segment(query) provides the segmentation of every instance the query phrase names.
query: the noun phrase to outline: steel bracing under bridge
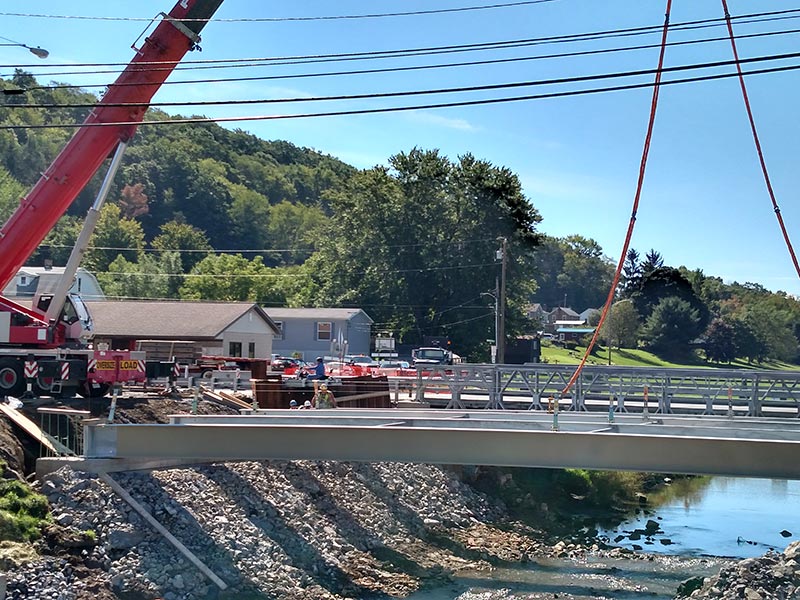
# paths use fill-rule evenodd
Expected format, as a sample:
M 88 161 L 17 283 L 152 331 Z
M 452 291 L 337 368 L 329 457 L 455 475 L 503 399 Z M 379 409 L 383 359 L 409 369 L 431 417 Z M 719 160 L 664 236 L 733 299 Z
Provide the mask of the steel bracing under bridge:
M 402 462 L 612 470 L 800 479 L 800 420 L 783 418 L 729 417 L 676 415 L 623 415 L 586 412 L 499 411 L 336 409 L 312 411 L 246 411 L 241 415 L 217 416 L 175 415 L 169 424 L 137 425 L 93 424 L 86 426 L 84 457 L 68 459 L 41 459 L 37 469 L 41 474 L 68 462 L 78 469 L 112 471 L 173 466 L 186 463 L 244 460 L 324 460 L 374 462 L 393 461 Z

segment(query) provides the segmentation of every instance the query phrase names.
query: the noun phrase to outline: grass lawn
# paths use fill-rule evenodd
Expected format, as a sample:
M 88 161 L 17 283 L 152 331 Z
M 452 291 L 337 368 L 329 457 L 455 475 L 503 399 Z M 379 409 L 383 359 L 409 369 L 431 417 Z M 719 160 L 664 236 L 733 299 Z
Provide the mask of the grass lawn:
M 694 361 L 678 362 L 672 362 L 661 358 L 647 351 L 636 349 L 618 349 L 614 348 L 611 352 L 611 364 L 617 366 L 633 366 L 679 368 L 717 368 L 775 370 L 800 370 L 800 366 L 776 361 L 770 361 L 759 364 L 749 364 L 743 360 L 737 360 L 730 364 L 709 363 L 697 355 Z M 574 350 L 569 350 L 551 345 L 542 345 L 542 361 L 552 364 L 578 365 L 585 351 L 585 347 L 579 346 Z M 587 359 L 587 365 L 608 365 L 608 348 L 595 346 L 595 352 Z

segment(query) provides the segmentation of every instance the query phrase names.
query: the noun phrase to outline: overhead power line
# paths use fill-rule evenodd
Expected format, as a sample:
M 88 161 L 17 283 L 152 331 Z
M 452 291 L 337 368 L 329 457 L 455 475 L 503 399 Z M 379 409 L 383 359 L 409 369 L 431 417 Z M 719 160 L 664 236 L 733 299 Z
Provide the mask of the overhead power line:
M 513 2 L 490 4 L 474 6 L 399 12 L 346 15 L 336 15 L 297 17 L 267 17 L 231 18 L 180 19 L 185 22 L 219 22 L 236 23 L 245 22 L 249 23 L 272 22 L 345 20 L 414 16 L 479 11 L 549 3 L 559 0 L 520 0 Z M 0 12 L 0 16 L 33 18 L 77 20 L 151 22 L 153 18 L 139 17 L 110 17 L 79 15 L 66 15 Z
M 175 71 L 263 66 L 277 66 L 381 59 L 390 58 L 422 56 L 477 51 L 506 49 L 540 45 L 581 42 L 658 33 L 660 26 L 640 26 L 629 28 L 531 38 L 416 48 L 292 56 L 233 59 L 188 60 L 175 67 Z M 738 20 L 736 24 L 748 24 L 800 18 L 800 8 L 762 13 L 753 13 L 730 18 Z M 713 18 L 672 24 L 671 32 L 694 30 L 725 26 L 725 18 Z M 97 67 L 125 67 L 129 63 L 72 63 L 74 64 L 50 65 L 50 67 L 93 68 L 92 74 L 115 73 L 119 70 L 98 71 Z M 164 69 L 173 70 L 173 66 L 162 61 L 137 62 L 136 67 L 152 70 L 164 65 Z M 85 71 L 31 72 L 36 77 L 86 74 Z M 0 68 L 36 68 L 42 66 L 36 64 L 24 65 L 0 65 Z
M 169 277 L 196 278 L 232 279 L 241 278 L 263 279 L 268 278 L 286 278 L 311 277 L 311 274 L 284 273 L 264 273 L 260 274 L 244 273 L 162 273 L 105 271 L 103 275 L 126 276 Z M 398 273 L 414 273 L 435 272 L 486 268 L 492 266 L 496 266 L 495 262 L 479 263 L 461 265 L 450 265 L 435 267 L 431 267 L 400 269 L 376 269 L 368 271 L 359 271 L 351 273 L 351 275 L 382 275 Z
M 242 77 L 198 79 L 174 81 L 167 81 L 162 85 L 180 85 L 237 82 L 265 81 L 376 74 L 464 67 L 483 66 L 495 64 L 506 64 L 531 61 L 617 53 L 658 48 L 660 44 L 649 44 L 529 56 L 446 63 L 415 65 L 408 66 L 353 70 Z M 123 87 L 138 85 L 138 83 L 123 83 L 121 84 L 104 84 L 32 86 L 21 91 Z M 727 35 L 709 38 L 669 42 L 666 46 L 673 47 L 727 41 Z M 760 38 L 800 33 L 800 29 L 783 30 L 739 35 L 738 39 Z M 83 71 L 60 73 L 60 75 L 86 75 Z M 2 90 L 6 94 L 18 93 L 18 90 Z M 236 65 L 237 66 L 261 66 L 260 64 Z M 214 68 L 226 68 L 218 65 Z
M 229 117 L 196 117 L 161 120 L 112 122 L 104 123 L 31 124 L 21 125 L 0 125 L 0 130 L 15 130 L 94 127 L 101 127 L 127 125 L 134 126 L 158 126 L 212 123 L 234 123 L 339 116 L 349 116 L 433 109 L 488 105 L 502 103 L 577 96 L 649 88 L 655 85 L 651 82 L 640 83 L 581 90 L 572 90 L 531 95 L 482 99 L 390 107 L 293 114 L 233 116 Z M 672 80 L 660 81 L 660 86 L 713 81 L 738 76 L 737 73 L 725 73 Z M 800 64 L 787 66 L 767 68 L 743 72 L 744 76 L 794 71 L 800 69 Z
M 245 253 L 249 254 L 275 252 L 275 253 L 314 252 L 315 248 L 273 248 L 251 249 L 167 249 L 149 248 L 121 247 L 99 246 L 89 245 L 86 250 L 95 250 L 129 252 L 154 252 L 164 253 L 169 252 L 215 254 L 228 254 Z M 430 242 L 432 241 L 403 244 L 393 244 L 381 246 L 381 249 L 392 249 L 430 247 L 442 248 L 442 247 L 489 243 L 494 247 L 497 241 L 497 237 L 480 238 Z M 40 247 L 71 249 L 74 245 L 60 244 L 52 244 L 42 243 Z
M 446 88 L 329 96 L 234 100 L 189 101 L 146 103 L 104 103 L 103 107 L 179 107 L 237 106 L 246 105 L 359 100 L 407 97 L 425 95 L 493 91 L 529 87 L 581 83 L 650 75 L 658 73 L 671 73 L 692 70 L 707 69 L 777 60 L 800 58 L 800 52 L 753 57 L 745 59 L 708 62 L 674 66 L 660 69 L 647 69 L 530 81 Z M 6 105 L 10 108 L 95 108 L 96 103 L 77 102 L 73 103 L 29 104 L 23 103 Z

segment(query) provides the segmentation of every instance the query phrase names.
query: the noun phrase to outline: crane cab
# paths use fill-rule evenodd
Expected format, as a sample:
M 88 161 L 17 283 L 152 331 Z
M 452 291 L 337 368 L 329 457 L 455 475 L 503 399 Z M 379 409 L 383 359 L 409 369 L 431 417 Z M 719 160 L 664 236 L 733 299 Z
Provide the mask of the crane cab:
M 57 324 L 63 327 L 65 340 L 67 344 L 79 342 L 85 343 L 87 339 L 91 337 L 94 328 L 91 316 L 82 298 L 76 294 L 68 294 L 64 301 L 64 305 L 60 313 Z M 51 294 L 45 293 L 34 297 L 34 305 L 37 311 L 46 314 L 54 296 Z

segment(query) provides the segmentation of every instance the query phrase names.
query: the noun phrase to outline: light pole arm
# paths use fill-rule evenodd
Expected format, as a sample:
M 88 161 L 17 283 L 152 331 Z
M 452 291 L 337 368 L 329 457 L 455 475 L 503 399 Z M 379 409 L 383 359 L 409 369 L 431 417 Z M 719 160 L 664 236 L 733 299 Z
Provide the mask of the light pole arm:
M 49 55 L 48 51 L 40 47 L 32 47 L 22 43 L 14 42 L 6 38 L 0 37 L 0 39 L 5 40 L 10 43 L 0 43 L 0 46 L 6 46 L 10 47 L 15 46 L 24 48 L 39 58 L 46 59 Z

